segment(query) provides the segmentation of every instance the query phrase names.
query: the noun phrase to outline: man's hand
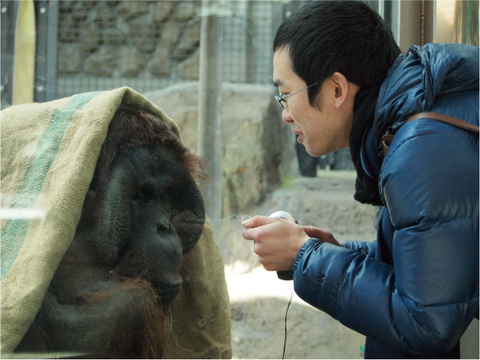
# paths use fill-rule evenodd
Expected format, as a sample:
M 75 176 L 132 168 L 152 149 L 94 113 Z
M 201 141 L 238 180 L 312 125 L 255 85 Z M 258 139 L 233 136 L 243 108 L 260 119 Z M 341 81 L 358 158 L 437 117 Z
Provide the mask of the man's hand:
M 241 233 L 245 240 L 254 240 L 254 251 L 259 257 L 259 261 L 267 271 L 281 271 L 290 270 L 298 252 L 302 246 L 310 237 L 305 231 L 303 227 L 282 218 L 272 218 L 264 216 L 256 216 L 241 223 L 246 229 Z
M 327 230 L 311 226 L 303 226 L 303 229 L 307 235 L 311 238 L 315 238 L 320 240 L 323 242 L 327 242 L 336 245 L 340 246 L 340 244 L 334 237 L 332 233 Z

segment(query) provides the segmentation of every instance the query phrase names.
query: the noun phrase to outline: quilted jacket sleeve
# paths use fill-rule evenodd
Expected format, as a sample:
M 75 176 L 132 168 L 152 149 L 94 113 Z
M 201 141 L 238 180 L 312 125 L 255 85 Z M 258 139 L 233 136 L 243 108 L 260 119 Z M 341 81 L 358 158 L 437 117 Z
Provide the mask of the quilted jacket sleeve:
M 375 256 L 376 248 L 376 242 L 354 241 L 348 241 L 342 245 L 344 247 L 348 249 L 357 250 L 361 252 L 366 255 L 373 256 Z
M 312 305 L 326 312 L 347 326 L 402 351 L 412 353 L 439 353 L 449 351 L 456 343 L 478 310 L 478 251 L 479 227 L 478 138 L 464 131 L 428 120 L 419 120 L 403 126 L 391 146 L 383 165 L 380 181 L 381 192 L 386 204 L 386 219 L 392 228 L 387 232 L 379 230 L 379 236 L 392 236 L 387 239 L 379 239 L 391 252 L 391 264 L 354 248 L 350 249 L 312 240 L 304 244 L 295 261 L 293 270 L 295 290 L 299 296 Z

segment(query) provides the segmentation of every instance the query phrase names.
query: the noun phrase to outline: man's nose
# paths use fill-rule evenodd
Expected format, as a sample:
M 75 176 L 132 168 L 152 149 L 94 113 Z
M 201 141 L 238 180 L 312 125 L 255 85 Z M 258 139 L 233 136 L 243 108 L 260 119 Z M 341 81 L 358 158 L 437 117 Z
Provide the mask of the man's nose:
M 293 118 L 291 117 L 289 112 L 288 109 L 283 109 L 282 114 L 282 119 L 285 123 L 289 124 L 293 122 Z

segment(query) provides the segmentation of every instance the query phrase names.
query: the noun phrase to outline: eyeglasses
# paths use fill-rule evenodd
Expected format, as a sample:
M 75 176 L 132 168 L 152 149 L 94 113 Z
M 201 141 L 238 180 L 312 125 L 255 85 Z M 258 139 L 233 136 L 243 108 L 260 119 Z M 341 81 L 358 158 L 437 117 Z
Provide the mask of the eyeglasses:
M 282 108 L 282 109 L 286 109 L 286 99 L 307 89 L 313 86 L 317 85 L 317 82 L 306 87 L 291 94 L 287 95 L 280 93 L 277 95 L 275 97 L 276 100 Z

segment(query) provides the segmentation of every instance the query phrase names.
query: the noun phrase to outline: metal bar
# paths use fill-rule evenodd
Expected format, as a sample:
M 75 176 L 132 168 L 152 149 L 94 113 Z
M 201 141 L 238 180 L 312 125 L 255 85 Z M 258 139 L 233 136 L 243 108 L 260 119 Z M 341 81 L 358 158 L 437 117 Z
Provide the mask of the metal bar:
M 15 34 L 14 29 L 15 21 L 17 14 L 19 2 L 15 1 L 0 1 L 1 17 L 1 82 L 0 86 L 1 100 L 1 107 L 2 109 L 12 105 L 12 92 L 13 70 L 14 40 Z
M 203 0 L 202 7 L 202 16 L 200 46 L 200 72 L 198 130 L 198 148 L 199 154 L 205 161 L 209 180 L 203 189 L 206 206 L 207 217 L 214 219 L 221 218 L 222 204 L 222 175 L 221 152 L 221 104 L 222 72 L 223 26 L 221 9 L 219 1 L 213 0 Z M 212 224 L 214 235 L 219 239 L 219 228 Z
M 35 3 L 36 31 L 36 46 L 35 69 L 34 98 L 36 102 L 45 102 L 45 95 L 46 69 L 47 55 L 48 57 L 46 46 L 48 40 L 47 35 L 48 21 L 46 9 L 47 4 L 47 0 L 37 0 Z
M 47 57 L 46 78 L 45 91 L 45 100 L 50 101 L 56 99 L 56 93 L 57 49 L 58 20 L 59 6 L 59 1 L 48 1 L 48 26 L 47 39 L 48 37 L 47 52 L 48 56 Z

